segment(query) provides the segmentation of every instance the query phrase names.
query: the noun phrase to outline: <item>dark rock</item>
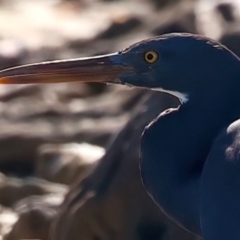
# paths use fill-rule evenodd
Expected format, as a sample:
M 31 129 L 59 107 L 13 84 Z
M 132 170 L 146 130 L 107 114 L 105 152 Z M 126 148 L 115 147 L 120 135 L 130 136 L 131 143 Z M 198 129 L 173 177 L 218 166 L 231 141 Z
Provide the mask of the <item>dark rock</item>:
M 177 33 L 186 32 L 195 33 L 197 32 L 196 27 L 195 21 L 196 21 L 195 17 L 194 6 L 191 2 L 187 3 L 187 1 L 185 4 L 181 4 L 174 6 L 171 8 L 167 10 L 163 11 L 159 11 L 159 16 L 161 16 L 161 18 L 159 18 L 159 26 L 155 27 L 152 31 L 153 36 L 154 35 L 169 34 L 167 33 L 179 32 Z
M 187 28 L 186 28 L 182 25 L 177 22 L 175 22 L 162 26 L 157 27 L 159 28 L 154 29 L 152 33 L 154 34 L 152 35 L 158 35 L 171 33 L 175 32 L 178 33 L 185 32 L 189 32 Z
M 6 102 L 11 100 L 15 98 L 21 97 L 25 96 L 23 97 L 31 96 L 39 94 L 41 90 L 40 89 L 39 87 L 35 85 L 29 86 L 19 85 L 21 86 L 14 87 L 7 85 L 2 85 L 0 89 L 0 101 L 2 102 Z
M 221 15 L 225 21 L 229 22 L 233 22 L 235 20 L 234 11 L 234 6 L 230 3 L 222 3 L 218 5 L 217 4 L 216 10 L 218 10 L 218 11 Z
M 121 35 L 125 34 L 140 26 L 141 26 L 142 23 L 140 19 L 136 17 L 129 17 L 125 16 L 127 17 L 118 18 L 114 19 L 108 29 L 107 29 L 98 36 L 99 39 L 107 39 L 117 37 Z
M 151 1 L 154 5 L 155 6 L 158 8 L 164 8 L 175 4 L 181 2 L 179 1 L 184 1 L 182 0 L 151 0 Z
M 226 46 L 237 55 L 240 57 L 240 32 L 236 32 L 234 33 L 227 33 L 222 36 L 219 40 L 220 42 Z

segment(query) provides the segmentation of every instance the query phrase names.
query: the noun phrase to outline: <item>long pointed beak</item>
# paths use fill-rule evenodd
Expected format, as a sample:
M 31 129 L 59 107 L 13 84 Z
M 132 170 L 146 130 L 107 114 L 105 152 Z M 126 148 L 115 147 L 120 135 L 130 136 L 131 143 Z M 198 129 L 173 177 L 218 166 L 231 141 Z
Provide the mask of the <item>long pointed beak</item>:
M 79 82 L 117 82 L 120 75 L 128 72 L 132 72 L 135 70 L 133 68 L 127 65 L 122 64 L 122 55 L 118 53 L 106 55 L 96 57 L 84 58 L 65 60 L 44 62 L 40 63 L 25 65 L 17 67 L 7 69 L 0 71 L 0 84 L 23 84 L 46 83 L 69 82 L 81 81 Z

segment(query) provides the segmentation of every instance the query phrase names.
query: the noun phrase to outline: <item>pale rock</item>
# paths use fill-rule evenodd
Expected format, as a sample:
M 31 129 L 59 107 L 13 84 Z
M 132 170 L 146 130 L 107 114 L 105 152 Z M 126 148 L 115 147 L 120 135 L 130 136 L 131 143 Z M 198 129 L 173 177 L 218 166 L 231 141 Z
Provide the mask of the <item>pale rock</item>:
M 49 181 L 67 184 L 72 184 L 77 179 L 87 175 L 92 169 L 105 152 L 103 148 L 85 143 L 79 144 L 73 143 L 71 144 L 46 144 L 40 147 L 38 153 L 38 157 L 36 165 L 36 175 L 41 178 L 45 179 Z

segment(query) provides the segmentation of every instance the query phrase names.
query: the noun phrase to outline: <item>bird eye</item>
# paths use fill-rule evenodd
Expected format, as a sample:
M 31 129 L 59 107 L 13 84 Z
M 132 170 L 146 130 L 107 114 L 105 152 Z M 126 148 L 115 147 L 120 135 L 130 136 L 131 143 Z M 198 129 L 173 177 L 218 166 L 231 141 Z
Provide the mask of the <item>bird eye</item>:
M 158 60 L 159 56 L 157 52 L 153 51 L 149 51 L 145 53 L 144 58 L 146 62 L 152 64 L 156 62 Z

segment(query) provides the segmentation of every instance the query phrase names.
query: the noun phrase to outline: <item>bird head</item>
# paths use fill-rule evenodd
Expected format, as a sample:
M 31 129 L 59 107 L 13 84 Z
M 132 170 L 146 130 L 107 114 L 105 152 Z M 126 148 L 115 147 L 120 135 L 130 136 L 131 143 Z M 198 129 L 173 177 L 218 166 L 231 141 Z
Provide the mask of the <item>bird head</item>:
M 231 74 L 236 74 L 236 69 L 240 69 L 240 61 L 232 52 L 222 45 L 210 39 L 196 35 L 195 34 L 168 34 L 152 38 L 136 43 L 124 50 L 116 53 L 94 57 L 55 61 L 45 62 L 16 67 L 0 71 L 0 83 L 11 84 L 70 82 L 73 81 L 114 83 L 148 88 L 169 93 L 176 96 L 184 102 L 193 96 L 203 95 L 208 89 L 212 90 L 213 83 L 216 83 L 217 88 L 224 87 Z M 222 81 L 219 79 L 227 79 Z

